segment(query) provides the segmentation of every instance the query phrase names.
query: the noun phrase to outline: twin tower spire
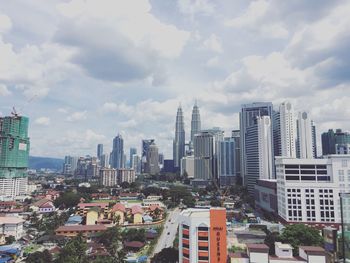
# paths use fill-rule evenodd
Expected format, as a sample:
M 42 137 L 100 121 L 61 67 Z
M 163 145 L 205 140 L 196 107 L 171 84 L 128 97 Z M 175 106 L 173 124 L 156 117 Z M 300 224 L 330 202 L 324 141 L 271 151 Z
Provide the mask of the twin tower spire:
M 185 146 L 186 144 L 185 139 L 184 118 L 182 109 L 181 104 L 180 104 L 177 110 L 177 113 L 175 127 L 175 138 L 173 144 L 173 153 L 174 167 L 178 169 L 180 168 L 181 159 L 185 156 Z M 191 137 L 189 145 L 191 149 L 192 147 L 194 136 L 197 133 L 201 130 L 201 123 L 199 109 L 197 105 L 197 100 L 194 105 L 192 110 L 191 129 Z

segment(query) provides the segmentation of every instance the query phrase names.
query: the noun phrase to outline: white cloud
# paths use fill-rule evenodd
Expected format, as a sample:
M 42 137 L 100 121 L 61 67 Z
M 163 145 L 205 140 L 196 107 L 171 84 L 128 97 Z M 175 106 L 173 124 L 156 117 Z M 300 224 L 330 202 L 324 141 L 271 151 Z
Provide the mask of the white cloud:
M 35 122 L 36 124 L 41 125 L 48 126 L 50 123 L 50 118 L 48 117 L 40 117 L 36 119 Z
M 82 111 L 80 112 L 75 112 L 71 114 L 71 115 L 66 118 L 67 121 L 72 122 L 84 120 L 88 119 L 87 118 L 87 111 Z
M 248 27 L 255 26 L 259 19 L 263 18 L 267 12 L 269 8 L 269 4 L 268 1 L 262 0 L 258 0 L 256 1 L 252 1 L 245 12 L 241 15 L 233 19 L 227 20 L 225 23 L 226 26 L 235 27 L 235 28 L 244 27 Z
M 2 84 L 0 84 L 0 96 L 6 96 L 11 94 L 11 93 L 8 89 L 6 85 Z
M 60 113 L 67 114 L 68 113 L 68 109 L 64 108 L 59 108 L 57 111 Z
M 224 24 L 229 27 L 232 27 L 238 29 L 248 29 L 254 32 L 259 32 L 263 37 L 268 38 L 281 38 L 283 39 L 288 37 L 289 33 L 287 29 L 283 23 L 274 21 L 269 15 L 272 11 L 276 6 L 265 0 L 258 0 L 251 2 L 247 9 L 239 16 L 235 18 L 227 20 Z
M 211 58 L 206 62 L 205 66 L 206 65 L 208 67 L 217 67 L 219 64 L 219 58 L 216 56 Z
M 8 16 L 1 14 L 0 15 L 0 33 L 4 33 L 8 31 L 12 28 L 12 24 L 11 20 Z
M 184 14 L 193 16 L 194 15 L 199 14 L 210 15 L 214 13 L 215 9 L 215 8 L 212 1 L 208 0 L 178 0 L 177 4 L 178 4 L 179 11 Z
M 179 56 L 190 37 L 190 33 L 179 29 L 171 24 L 166 24 L 157 19 L 151 12 L 151 6 L 148 0 L 131 0 L 127 1 L 117 0 L 105 0 L 102 5 L 100 0 L 74 0 L 58 5 L 58 9 L 65 18 L 56 35 L 56 39 L 61 43 L 75 47 L 79 51 L 72 61 L 81 66 L 92 76 L 99 79 L 107 80 L 121 83 L 136 80 L 142 80 L 153 74 L 157 74 L 162 59 L 173 59 Z
M 16 51 L 11 44 L 5 43 L 0 37 L 0 53 L 2 57 L 0 61 L 0 81 L 10 84 L 23 91 L 24 95 L 30 98 L 34 96 L 41 97 L 46 96 L 51 86 L 64 79 L 65 73 L 73 70 L 72 66 L 67 62 L 68 58 L 72 55 L 72 51 L 55 44 L 43 44 L 39 46 L 33 45 L 28 45 Z
M 204 41 L 202 47 L 203 48 L 207 50 L 209 50 L 218 53 L 222 53 L 223 51 L 220 39 L 214 34 L 211 34 L 210 37 L 205 40 Z

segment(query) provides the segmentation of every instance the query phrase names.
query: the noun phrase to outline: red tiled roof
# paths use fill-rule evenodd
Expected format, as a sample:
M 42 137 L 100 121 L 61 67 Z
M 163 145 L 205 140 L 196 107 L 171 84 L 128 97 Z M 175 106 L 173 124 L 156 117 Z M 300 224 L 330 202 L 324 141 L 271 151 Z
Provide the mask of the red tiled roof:
M 103 231 L 107 229 L 108 228 L 104 225 L 68 225 L 70 226 L 66 225 L 68 226 L 61 226 L 55 230 L 57 231 L 55 232 L 59 232 L 66 231 L 64 232 L 81 231 Z
M 139 241 L 133 241 L 129 242 L 124 242 L 124 246 L 130 248 L 142 248 L 144 245 L 144 243 Z
M 119 196 L 122 197 L 136 197 L 140 194 L 138 193 L 120 193 Z
M 0 206 L 16 206 L 17 203 L 14 201 L 1 201 L 0 204 Z
M 39 200 L 34 203 L 33 202 L 33 206 L 40 207 L 49 202 L 51 202 L 51 200 L 45 198 L 40 200 Z
M 232 258 L 249 258 L 247 254 L 243 252 L 238 252 L 232 253 L 234 252 L 229 252 L 229 257 Z
M 269 251 L 269 247 L 267 245 L 263 244 L 248 244 L 246 245 L 249 251 L 260 252 L 264 252 Z
M 131 207 L 131 213 L 134 214 L 143 214 L 144 212 L 142 208 L 140 207 L 142 206 L 136 205 L 135 205 Z
M 44 204 L 39 207 L 40 208 L 55 208 L 53 204 L 50 202 L 48 202 Z
M 150 205 L 149 208 L 150 211 L 155 211 L 156 209 L 163 210 L 162 208 L 156 205 Z
M 95 207 L 105 208 L 108 207 L 109 203 L 102 203 L 98 202 L 100 203 L 79 203 L 78 206 L 79 208 L 83 208 L 84 210 L 84 208 Z
M 306 254 L 317 255 L 324 255 L 325 253 L 325 249 L 321 247 L 313 246 L 299 246 L 299 250 L 300 249 L 304 250 Z
M 126 210 L 124 205 L 120 203 L 116 203 L 112 208 L 112 210 L 113 212 L 118 211 L 125 212 Z

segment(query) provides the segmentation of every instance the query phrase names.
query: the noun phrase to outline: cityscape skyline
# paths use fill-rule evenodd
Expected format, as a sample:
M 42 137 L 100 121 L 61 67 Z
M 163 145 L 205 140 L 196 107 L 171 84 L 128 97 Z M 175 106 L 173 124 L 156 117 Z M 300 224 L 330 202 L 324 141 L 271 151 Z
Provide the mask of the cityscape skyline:
M 135 146 L 140 151 L 142 138 L 155 138 L 160 151 L 164 153 L 166 158 L 171 158 L 174 127 L 174 114 L 180 101 L 183 109 L 186 135 L 190 134 L 191 110 L 196 99 L 201 111 L 202 129 L 209 129 L 216 125 L 224 130 L 227 137 L 231 130 L 239 129 L 239 113 L 241 104 L 264 101 L 277 105 L 286 100 L 290 101 L 296 111 L 307 110 L 317 126 L 317 145 L 321 145 L 319 136 L 330 128 L 340 128 L 345 131 L 350 131 L 348 119 L 349 77 L 344 70 L 349 68 L 349 61 L 343 56 L 349 40 L 347 32 L 350 22 L 345 12 L 350 11 L 350 4 L 343 1 L 322 2 L 315 5 L 302 2 L 297 4 L 263 1 L 169 1 L 143 0 L 139 2 L 108 1 L 96 9 L 95 1 L 62 1 L 45 2 L 40 6 L 28 0 L 25 6 L 18 2 L 4 2 L 0 4 L 0 51 L 3 59 L 0 63 L 0 116 L 8 116 L 14 105 L 22 115 L 30 117 L 31 156 L 63 157 L 68 154 L 75 155 L 96 154 L 96 144 L 105 144 L 105 153 L 110 151 L 113 138 L 120 132 L 125 141 L 125 150 Z M 125 15 L 125 24 L 121 26 L 113 23 Z M 334 34 L 328 36 L 321 28 L 326 27 Z M 107 10 L 121 10 L 121 4 L 125 13 L 111 12 Z M 110 47 L 111 40 L 119 45 Z M 124 47 L 129 47 L 133 52 L 126 52 Z M 79 23 L 80 15 L 86 18 Z M 91 25 L 94 19 L 101 21 Z M 142 32 L 136 28 L 144 26 Z M 90 29 L 85 32 L 81 27 Z M 132 54 L 140 55 L 135 59 Z

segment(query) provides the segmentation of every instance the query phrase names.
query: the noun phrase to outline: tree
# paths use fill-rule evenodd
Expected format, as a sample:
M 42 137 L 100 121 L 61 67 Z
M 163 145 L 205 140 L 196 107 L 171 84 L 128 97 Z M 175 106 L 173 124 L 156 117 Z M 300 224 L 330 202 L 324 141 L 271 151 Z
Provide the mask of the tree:
M 49 263 L 53 262 L 52 256 L 48 250 L 46 248 L 43 252 L 38 251 L 28 255 L 27 259 L 26 260 L 27 263 Z
M 5 237 L 6 245 L 9 245 L 15 242 L 16 240 L 14 236 L 10 235 L 11 236 Z
M 82 235 L 83 234 L 78 234 L 78 236 L 70 240 L 63 248 L 58 257 L 56 261 L 58 263 L 83 263 L 87 262 L 87 255 L 86 257 L 87 246 L 86 242 Z
M 156 207 L 153 213 L 154 216 L 157 221 L 160 217 L 162 213 L 161 208 L 160 210 L 157 206 L 157 209 Z
M 130 241 L 136 241 L 145 242 L 146 240 L 146 238 L 145 229 L 130 229 L 124 232 L 123 231 L 122 237 L 123 235 L 123 240 Z
M 124 189 L 126 189 L 130 187 L 130 186 L 129 182 L 125 181 L 123 182 L 122 182 L 120 186 Z
M 100 241 L 107 249 L 111 255 L 115 263 L 122 263 L 125 256 L 125 254 L 123 251 L 121 241 L 122 240 L 119 226 L 115 226 L 108 229 L 102 233 L 100 237 Z
M 293 247 L 293 254 L 296 255 L 298 254 L 298 247 L 301 246 L 323 246 L 323 239 L 318 230 L 314 228 L 309 227 L 303 224 L 296 224 L 292 225 L 287 225 L 285 229 L 284 229 L 280 238 L 283 243 L 288 243 L 292 245 Z
M 265 231 L 266 235 L 264 242 L 269 248 L 269 255 L 275 255 L 275 242 L 279 242 L 280 241 L 280 237 L 278 232 L 271 232 L 268 230 Z
M 54 201 L 54 205 L 57 207 L 61 207 L 70 208 L 76 206 L 80 201 L 81 195 L 70 191 L 71 192 L 65 192 L 62 194 L 55 200 Z
M 212 198 L 210 202 L 210 205 L 214 207 L 221 207 L 221 203 L 220 200 L 219 200 L 216 198 Z
M 165 262 L 170 263 L 175 263 L 179 261 L 179 252 L 177 249 L 170 247 L 166 248 L 165 248 L 154 256 L 151 260 L 151 263 L 161 263 Z
M 195 199 L 191 196 L 184 196 L 183 199 L 183 204 L 187 206 L 188 208 L 192 208 L 195 207 Z

